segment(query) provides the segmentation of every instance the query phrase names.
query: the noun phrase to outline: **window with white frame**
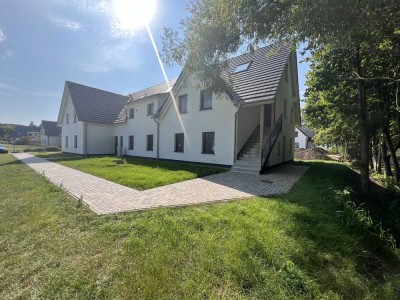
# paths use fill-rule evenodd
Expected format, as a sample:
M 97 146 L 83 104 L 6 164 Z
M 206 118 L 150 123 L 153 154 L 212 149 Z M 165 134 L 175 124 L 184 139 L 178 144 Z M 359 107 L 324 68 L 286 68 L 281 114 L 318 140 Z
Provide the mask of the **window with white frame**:
M 133 150 L 134 148 L 134 136 L 132 135 L 130 136 L 129 137 L 128 150 Z
M 147 151 L 153 151 L 153 135 L 147 135 L 147 139 L 146 148 Z
M 147 106 L 147 115 L 150 116 L 154 115 L 154 103 L 149 103 Z
M 175 135 L 175 147 L 174 151 L 177 152 L 184 152 L 184 133 L 178 133 L 176 134 Z
M 215 132 L 203 132 L 202 135 L 202 153 L 205 154 L 214 154 L 215 136 Z
M 187 95 L 181 95 L 183 96 L 179 96 L 179 111 L 182 115 L 182 113 L 187 113 Z
M 201 97 L 200 110 L 207 110 L 212 109 L 212 91 L 210 90 L 205 90 L 201 91 Z
M 129 111 L 129 118 L 132 119 L 134 118 L 135 110 L 134 108 L 130 108 Z

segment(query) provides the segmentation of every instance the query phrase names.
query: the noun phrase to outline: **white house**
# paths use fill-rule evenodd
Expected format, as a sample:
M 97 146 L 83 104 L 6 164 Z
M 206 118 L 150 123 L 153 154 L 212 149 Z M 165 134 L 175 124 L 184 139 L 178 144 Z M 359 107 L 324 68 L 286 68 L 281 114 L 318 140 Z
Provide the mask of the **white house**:
M 60 147 L 61 145 L 61 127 L 57 127 L 57 122 L 49 121 L 44 121 L 44 119 L 41 123 L 40 128 L 40 135 L 41 145 L 46 146 L 55 146 Z
M 295 148 L 306 149 L 314 149 L 315 147 L 314 141 L 313 139 L 316 133 L 312 130 L 307 128 L 296 126 L 295 129 Z
M 231 166 L 232 170 L 258 174 L 263 168 L 293 160 L 295 127 L 300 121 L 300 107 L 298 86 L 296 53 L 291 53 L 285 44 L 280 43 L 261 48 L 252 53 L 247 53 L 228 60 L 228 68 L 222 76 L 228 84 L 225 92 L 218 95 L 208 90 L 201 90 L 192 75 L 182 72 L 177 80 L 162 83 L 126 96 L 118 95 L 70 82 L 66 82 L 57 125 L 62 126 L 63 143 L 62 151 L 83 154 L 118 154 L 172 160 L 214 164 Z

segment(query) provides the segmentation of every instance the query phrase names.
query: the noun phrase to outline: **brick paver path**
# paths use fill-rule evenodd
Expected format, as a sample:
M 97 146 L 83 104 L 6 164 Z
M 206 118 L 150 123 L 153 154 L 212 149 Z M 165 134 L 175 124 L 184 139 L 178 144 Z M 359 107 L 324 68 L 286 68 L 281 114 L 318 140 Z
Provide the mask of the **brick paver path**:
M 187 205 L 249 197 L 257 195 L 274 195 L 288 193 L 296 182 L 297 182 L 309 167 L 290 165 L 275 169 L 272 173 L 264 175 L 253 175 L 230 172 L 226 172 L 142 191 L 135 190 L 86 173 L 25 153 L 12 154 L 40 174 L 44 174 L 55 185 L 61 186 L 74 196 L 81 199 L 97 214 L 115 213 L 134 210 L 141 210 L 162 207 Z

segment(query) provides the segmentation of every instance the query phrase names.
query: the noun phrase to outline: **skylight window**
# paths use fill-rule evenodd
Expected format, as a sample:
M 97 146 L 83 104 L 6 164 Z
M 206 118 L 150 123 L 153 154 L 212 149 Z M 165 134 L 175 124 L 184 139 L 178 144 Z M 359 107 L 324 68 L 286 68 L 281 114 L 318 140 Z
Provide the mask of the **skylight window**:
M 251 63 L 251 60 L 250 62 L 244 63 L 237 66 L 236 67 L 234 71 L 232 72 L 234 73 L 243 72 L 241 71 L 246 71 L 249 67 Z

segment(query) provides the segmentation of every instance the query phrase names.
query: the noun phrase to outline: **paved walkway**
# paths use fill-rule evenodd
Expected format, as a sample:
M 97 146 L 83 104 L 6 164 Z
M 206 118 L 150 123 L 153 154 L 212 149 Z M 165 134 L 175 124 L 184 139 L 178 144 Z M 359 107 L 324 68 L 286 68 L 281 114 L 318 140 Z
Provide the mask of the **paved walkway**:
M 77 198 L 81 198 L 96 214 L 105 214 L 170 206 L 178 206 L 249 197 L 257 195 L 274 195 L 288 193 L 296 182 L 297 182 L 309 167 L 290 165 L 275 169 L 272 173 L 264 175 L 253 175 L 230 172 L 226 172 L 142 191 L 135 190 L 86 173 L 25 153 L 12 154 L 40 174 L 44 174 L 51 182 L 58 186 L 62 186 L 66 191 Z

